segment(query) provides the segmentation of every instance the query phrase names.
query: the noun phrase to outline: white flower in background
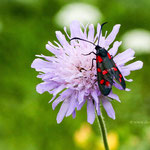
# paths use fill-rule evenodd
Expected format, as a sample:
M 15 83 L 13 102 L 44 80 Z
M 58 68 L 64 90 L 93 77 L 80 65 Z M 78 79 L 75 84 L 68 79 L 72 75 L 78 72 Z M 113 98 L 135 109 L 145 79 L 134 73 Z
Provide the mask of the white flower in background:
M 101 17 L 102 19 L 102 14 L 97 7 L 83 3 L 73 3 L 66 5 L 61 8 L 57 14 L 56 13 L 55 20 L 56 24 L 57 24 L 62 27 L 69 25 L 73 20 L 78 20 L 84 24 L 89 23 L 91 23 L 96 24 L 100 19 Z
M 126 47 L 131 47 L 135 49 L 136 52 L 140 54 L 145 53 L 150 53 L 150 31 L 149 31 L 142 29 L 133 29 L 135 30 L 131 30 L 126 33 L 122 36 L 122 40 L 124 41 L 123 43 L 123 47 L 128 48 Z

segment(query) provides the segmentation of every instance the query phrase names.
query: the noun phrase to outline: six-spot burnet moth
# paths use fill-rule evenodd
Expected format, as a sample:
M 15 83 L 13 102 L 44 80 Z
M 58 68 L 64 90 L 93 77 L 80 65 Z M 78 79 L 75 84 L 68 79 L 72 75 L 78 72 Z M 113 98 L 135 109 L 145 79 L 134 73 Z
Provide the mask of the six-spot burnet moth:
M 114 61 L 112 56 L 108 53 L 106 49 L 99 46 L 100 38 L 102 30 L 103 25 L 107 23 L 108 22 L 106 22 L 102 24 L 101 27 L 99 34 L 98 41 L 97 45 L 96 45 L 90 41 L 76 37 L 75 37 L 69 40 L 81 40 L 90 43 L 94 45 L 96 50 L 96 53 L 94 52 L 93 51 L 88 54 L 82 54 L 84 55 L 88 55 L 92 54 L 92 53 L 96 55 L 96 59 L 94 57 L 92 60 L 92 65 L 91 69 L 93 66 L 93 61 L 96 60 L 97 73 L 97 79 L 99 88 L 101 92 L 104 96 L 107 96 L 110 92 L 112 88 L 114 77 L 117 80 L 124 90 L 126 87 L 125 81 L 121 73 L 117 67 Z

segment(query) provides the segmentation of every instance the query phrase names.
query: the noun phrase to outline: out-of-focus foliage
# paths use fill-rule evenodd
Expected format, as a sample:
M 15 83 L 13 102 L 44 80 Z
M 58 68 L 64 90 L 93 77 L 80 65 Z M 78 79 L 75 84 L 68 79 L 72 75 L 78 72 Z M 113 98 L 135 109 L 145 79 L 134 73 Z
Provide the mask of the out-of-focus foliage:
M 0 70 L 1 68 L 0 77 L 1 88 L 0 93 L 0 149 L 5 150 L 64 150 L 62 149 L 68 150 L 89 149 L 78 145 L 80 144 L 77 134 L 82 126 L 82 123 L 86 121 L 86 110 L 85 106 L 80 112 L 77 112 L 77 117 L 73 120 L 71 116 L 66 119 L 58 126 L 56 122 L 56 116 L 59 109 L 59 105 L 54 112 L 48 102 L 52 98 L 47 92 L 41 95 L 35 92 L 36 85 L 42 81 L 36 78 L 37 72 L 30 68 L 32 62 L 35 58 L 36 54 L 52 55 L 45 49 L 45 45 L 49 39 L 52 41 L 56 40 L 55 33 L 56 30 L 63 30 L 55 24 L 55 16 L 57 13 L 64 5 L 72 3 L 77 1 L 69 0 L 0 0 Z M 103 111 L 108 130 L 108 134 L 111 143 L 117 142 L 114 149 L 125 150 L 150 150 L 149 140 L 150 142 L 150 122 L 149 118 L 150 114 L 150 71 L 150 54 L 142 54 L 136 56 L 137 61 L 139 59 L 144 62 L 144 66 L 142 70 L 136 71 L 129 76 L 135 80 L 131 83 L 127 84 L 128 88 L 133 89 L 129 92 L 121 91 L 113 89 L 119 96 L 122 102 L 120 103 L 114 101 L 113 105 L 116 111 L 116 119 L 115 121 L 107 117 Z M 150 19 L 149 15 L 150 5 L 150 0 L 90 0 L 82 0 L 81 2 L 97 7 L 102 13 L 103 17 L 100 21 L 108 21 L 109 23 L 104 29 L 110 31 L 113 25 L 118 23 L 122 24 L 121 29 L 117 38 L 119 40 L 122 35 L 129 30 L 138 28 L 150 30 Z M 93 127 L 84 131 L 92 134 L 89 143 L 95 145 L 99 139 L 95 139 L 99 136 L 99 131 L 97 127 L 97 123 L 94 123 Z M 97 147 L 102 147 L 98 143 Z

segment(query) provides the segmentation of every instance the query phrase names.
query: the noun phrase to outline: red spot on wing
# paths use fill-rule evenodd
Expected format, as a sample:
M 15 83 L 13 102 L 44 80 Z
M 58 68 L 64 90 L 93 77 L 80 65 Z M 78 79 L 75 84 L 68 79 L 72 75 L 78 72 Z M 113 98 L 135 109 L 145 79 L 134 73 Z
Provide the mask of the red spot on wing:
M 121 78 L 119 78 L 120 83 L 121 82 Z
M 111 59 L 111 57 L 109 53 L 107 53 L 109 59 Z
M 101 72 L 101 69 L 99 68 L 97 68 L 97 72 Z
M 122 76 L 123 75 L 119 74 L 119 77 L 122 78 Z
M 103 70 L 102 74 L 104 75 L 108 73 L 108 71 L 107 70 Z
M 113 70 L 116 71 L 117 71 L 117 68 L 113 67 Z
M 100 79 L 100 84 L 103 84 L 104 83 L 104 79 L 102 79 L 101 81 Z
M 117 67 L 116 63 L 115 66 Z
M 101 57 L 99 56 L 97 56 L 98 62 L 101 63 L 103 61 Z
M 105 84 L 107 87 L 110 86 L 110 82 L 108 81 L 107 80 Z

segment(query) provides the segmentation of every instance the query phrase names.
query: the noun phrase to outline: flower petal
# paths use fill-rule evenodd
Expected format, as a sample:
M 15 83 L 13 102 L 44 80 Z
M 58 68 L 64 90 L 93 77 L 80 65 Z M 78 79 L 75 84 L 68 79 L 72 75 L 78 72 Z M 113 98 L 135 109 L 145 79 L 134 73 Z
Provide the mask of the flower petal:
M 125 68 L 124 67 L 124 66 L 120 67 L 119 69 L 123 76 L 126 76 L 130 75 L 130 70 L 129 70 Z
M 108 46 L 115 40 L 116 36 L 118 33 L 120 28 L 120 24 L 118 24 L 114 26 L 112 31 L 108 36 L 106 39 L 105 45 L 106 44 Z
M 94 42 L 94 25 L 92 24 L 90 25 L 89 26 L 88 39 L 89 41 Z
M 64 30 L 66 34 L 69 39 L 71 38 L 68 33 L 67 30 L 66 26 L 65 28 L 64 26 Z
M 46 49 L 50 51 L 52 53 L 57 56 L 61 54 L 60 51 L 56 50 L 59 49 L 55 46 L 49 41 L 47 45 L 46 43 Z
M 130 82 L 134 81 L 132 80 L 134 79 L 126 79 L 124 76 L 124 80 Z
M 78 102 L 77 106 L 77 110 L 80 110 L 85 103 L 86 101 L 85 99 L 83 102 L 79 104 Z
M 96 103 L 95 102 L 96 112 L 97 110 L 97 115 L 100 116 L 101 114 L 100 106 L 100 102 Z
M 68 99 L 66 100 L 65 100 L 61 106 L 61 107 L 57 115 L 57 123 L 59 124 L 63 119 L 68 109 L 70 102 Z
M 65 85 L 63 83 L 62 85 L 60 84 L 61 85 L 49 92 L 52 93 L 50 94 L 56 95 L 60 92 L 65 88 Z
M 138 70 L 142 68 L 143 66 L 143 62 L 141 61 L 137 61 L 135 62 L 130 64 L 124 67 L 125 69 L 129 69 L 131 71 Z
M 31 65 L 31 68 L 35 68 L 36 71 L 42 71 L 43 73 L 44 68 L 50 68 L 51 64 L 51 62 L 45 61 L 39 58 L 35 59 Z
M 63 99 L 60 97 L 58 97 L 52 104 L 53 111 L 55 109 L 58 104 L 64 100 L 65 99 Z
M 102 102 L 103 106 L 107 113 L 110 118 L 115 119 L 115 112 L 112 106 L 113 105 L 109 102 L 110 101 L 105 98 L 102 98 Z
M 95 114 L 94 105 L 91 99 L 87 100 L 87 120 L 90 124 L 94 124 L 93 123 L 95 119 Z
M 47 103 L 51 103 L 56 97 L 56 95 L 52 97 L 52 99 Z
M 120 90 L 124 90 L 120 84 L 118 84 L 115 80 L 113 85 Z M 130 89 L 126 88 L 125 91 L 130 91 Z
M 62 92 L 58 98 L 53 102 L 52 107 L 54 110 L 55 108 L 59 103 L 65 99 L 68 99 L 71 94 L 72 96 L 73 90 L 69 89 L 66 89 L 66 90 Z M 56 95 L 55 96 L 53 99 L 55 99 Z M 52 101 L 51 99 L 50 102 Z
M 74 110 L 72 114 L 73 120 L 76 116 L 76 111 Z
M 82 92 L 79 92 L 78 97 L 79 104 L 81 104 L 84 100 L 84 90 L 80 91 Z
M 86 24 L 85 26 L 82 24 L 81 24 L 84 30 L 83 29 L 85 38 L 87 38 L 87 27 L 90 25 Z
M 92 91 L 91 94 L 95 102 L 96 110 L 97 110 L 97 114 L 100 115 L 101 114 L 100 109 L 100 101 L 96 92 L 94 91 Z
M 80 27 L 80 23 L 77 21 L 73 21 L 70 26 L 71 36 L 71 38 L 76 37 L 85 38 L 84 34 L 81 29 Z
M 66 117 L 71 115 L 74 111 L 76 107 L 76 94 L 72 94 L 71 98 L 70 99 L 70 105 L 68 110 L 66 114 Z
M 36 91 L 41 94 L 45 92 L 45 91 L 49 91 L 57 87 L 59 85 L 55 82 L 45 82 L 38 84 L 36 87 Z
M 66 46 L 70 47 L 70 46 L 65 37 L 60 31 L 56 31 L 56 36 L 59 41 L 63 47 L 68 47 Z
M 127 49 L 127 50 L 123 52 L 118 54 L 118 55 L 114 57 L 114 61 L 115 61 L 117 65 L 123 65 L 127 62 L 135 58 L 133 57 L 135 53 L 134 50 L 130 49 Z
M 37 75 L 37 78 L 42 78 L 43 81 L 45 81 L 49 82 L 52 77 L 53 79 L 54 75 L 55 74 L 49 73 L 44 73 L 46 74 L 41 74 Z
M 121 102 L 118 96 L 119 95 L 117 95 L 113 93 L 111 92 L 113 91 L 111 91 L 108 96 L 109 97 L 118 101 L 119 102 Z
M 62 99 L 63 99 L 70 96 L 71 94 L 72 96 L 73 90 L 69 89 L 67 89 L 60 94 L 61 98 Z
M 48 61 L 54 61 L 52 62 L 57 61 L 57 58 L 48 56 L 46 56 L 42 54 L 40 55 L 36 55 L 34 56 L 43 58 Z
M 120 84 L 119 84 L 115 81 L 114 81 L 113 85 L 120 90 L 124 90 Z
M 126 88 L 125 91 L 131 91 L 131 89 Z
M 114 41 L 113 47 L 109 50 L 109 54 L 113 56 L 115 56 L 117 52 L 119 47 L 122 43 L 123 42 L 120 42 L 116 41 L 115 43 Z

